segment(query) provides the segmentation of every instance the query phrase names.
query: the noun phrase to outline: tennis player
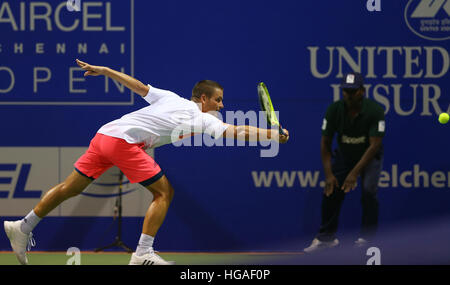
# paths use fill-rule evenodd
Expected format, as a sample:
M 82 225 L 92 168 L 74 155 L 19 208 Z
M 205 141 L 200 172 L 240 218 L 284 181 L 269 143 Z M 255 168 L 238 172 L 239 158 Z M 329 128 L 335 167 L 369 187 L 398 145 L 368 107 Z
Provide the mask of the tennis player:
M 76 59 L 77 64 L 85 71 L 84 76 L 94 76 L 103 75 L 117 81 L 141 96 L 150 105 L 139 110 L 132 112 L 102 126 L 91 141 L 88 150 L 74 163 L 74 169 L 64 182 L 51 188 L 33 209 L 21 221 L 4 221 L 4 227 L 14 252 L 21 264 L 29 263 L 25 252 L 35 245 L 32 231 L 41 220 L 64 201 L 79 194 L 95 179 L 115 164 L 127 177 L 131 183 L 139 183 L 148 189 L 153 195 L 153 199 L 146 213 L 139 242 L 135 252 L 131 256 L 130 265 L 163 265 L 174 264 L 164 260 L 153 251 L 154 238 L 163 222 L 174 195 L 174 190 L 158 164 L 143 150 L 171 143 L 183 137 L 174 136 L 172 132 L 181 126 L 190 125 L 193 129 L 210 135 L 216 139 L 222 137 L 246 140 L 269 141 L 285 143 L 289 140 L 288 130 L 284 136 L 275 129 L 265 129 L 244 125 L 238 126 L 226 124 L 208 112 L 219 111 L 223 108 L 223 88 L 217 82 L 206 80 L 198 82 L 193 88 L 191 100 L 187 100 L 172 92 L 147 85 L 125 74 L 103 66 L 94 66 Z

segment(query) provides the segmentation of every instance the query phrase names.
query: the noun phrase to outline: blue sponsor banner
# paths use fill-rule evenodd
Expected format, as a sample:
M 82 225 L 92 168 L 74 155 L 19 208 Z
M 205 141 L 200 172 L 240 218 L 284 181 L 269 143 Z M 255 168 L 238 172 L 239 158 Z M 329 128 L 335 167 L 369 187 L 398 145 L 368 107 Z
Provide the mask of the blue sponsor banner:
M 380 10 L 369 11 L 366 1 L 233 1 L 80 1 L 80 11 L 68 11 L 63 1 L 2 1 L 0 5 L 0 128 L 2 147 L 86 147 L 99 126 L 148 104 L 138 96 L 104 77 L 85 77 L 75 64 L 76 57 L 93 65 L 105 65 L 132 75 L 142 81 L 189 98 L 194 83 L 203 79 L 215 80 L 224 86 L 224 120 L 228 111 L 259 111 L 256 88 L 258 82 L 266 82 L 282 125 L 292 134 L 289 143 L 280 146 L 274 157 L 261 157 L 261 151 L 269 146 L 179 146 L 167 145 L 155 150 L 155 158 L 175 188 L 175 198 L 157 238 L 157 248 L 161 250 L 301 250 L 316 233 L 320 224 L 322 190 L 324 182 L 320 153 L 321 126 L 326 109 L 332 102 L 340 99 L 339 84 L 344 73 L 351 70 L 360 71 L 365 78 L 366 96 L 384 107 L 386 117 L 385 158 L 379 184 L 380 230 L 406 222 L 411 223 L 450 215 L 449 125 L 438 124 L 437 118 L 440 113 L 450 111 L 449 79 L 450 58 L 449 1 L 406 0 L 402 1 L 380 0 Z M 33 163 L 25 161 L 5 161 L 0 159 L 0 199 L 12 199 L 13 188 L 29 189 L 31 199 L 22 212 L 27 214 L 37 191 L 48 190 L 29 186 L 16 176 L 9 182 L 7 172 L 27 174 L 27 164 L 31 163 L 30 176 L 33 172 Z M 341 215 L 339 233 L 358 230 L 361 222 L 360 188 L 346 196 Z M 127 240 L 137 240 L 141 228 L 125 232 Z M 93 250 L 97 245 L 86 239 L 80 247 Z M 105 220 L 91 217 L 93 225 L 108 226 Z M 46 243 L 44 249 L 63 248 L 55 238 L 55 244 Z M 9 246 L 1 239 L 1 250 Z M 89 195 L 103 194 L 90 191 Z
M 94 58 L 102 62 L 113 62 L 116 69 L 133 75 L 133 24 L 131 20 L 133 15 L 132 1 L 101 2 L 97 1 L 80 1 L 79 10 L 69 9 L 66 1 L 50 1 L 46 2 L 30 1 L 4 1 L 1 6 L 2 30 L 1 53 L 2 58 L 1 67 L 2 79 L 0 89 L 0 105 L 118 105 L 133 105 L 133 97 L 131 92 L 117 85 L 110 80 L 91 81 L 84 78 L 82 69 L 77 66 L 74 60 L 77 56 L 85 59 Z M 87 92 L 93 89 L 97 92 Z

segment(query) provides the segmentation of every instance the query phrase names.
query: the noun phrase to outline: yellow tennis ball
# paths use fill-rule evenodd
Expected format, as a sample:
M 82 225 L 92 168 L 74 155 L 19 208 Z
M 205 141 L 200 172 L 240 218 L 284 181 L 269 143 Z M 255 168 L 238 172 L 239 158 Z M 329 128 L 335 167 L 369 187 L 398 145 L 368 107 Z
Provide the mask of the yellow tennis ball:
M 449 120 L 449 114 L 447 113 L 441 113 L 439 116 L 439 122 L 442 124 L 446 124 Z

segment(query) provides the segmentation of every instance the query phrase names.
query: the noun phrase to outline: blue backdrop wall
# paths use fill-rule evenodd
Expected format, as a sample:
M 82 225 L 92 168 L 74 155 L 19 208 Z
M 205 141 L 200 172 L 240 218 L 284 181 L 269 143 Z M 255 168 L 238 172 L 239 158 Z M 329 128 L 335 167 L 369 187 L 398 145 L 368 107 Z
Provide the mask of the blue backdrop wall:
M 407 223 L 437 219 L 450 215 L 450 167 L 448 146 L 449 126 L 438 124 L 437 115 L 450 110 L 449 51 L 449 15 L 442 5 L 420 10 L 421 1 L 381 1 L 381 11 L 368 12 L 365 1 L 236 1 L 80 1 L 81 11 L 69 11 L 64 1 L 0 1 L 0 145 L 4 153 L 11 147 L 85 147 L 101 125 L 148 104 L 139 97 L 100 77 L 84 79 L 75 62 L 76 58 L 97 65 L 105 65 L 132 75 L 142 81 L 189 98 L 193 84 L 202 79 L 216 80 L 224 86 L 224 116 L 226 110 L 259 110 L 255 85 L 263 80 L 268 86 L 284 126 L 291 134 L 289 142 L 281 146 L 276 157 L 260 157 L 262 146 L 179 147 L 167 145 L 155 150 L 155 158 L 175 188 L 175 197 L 166 220 L 157 237 L 157 250 L 168 251 L 299 250 L 305 246 L 304 241 L 313 237 L 319 226 L 323 176 L 320 155 L 321 124 L 327 106 L 340 97 L 338 86 L 343 73 L 353 70 L 360 71 L 366 78 L 367 96 L 383 105 L 386 115 L 385 160 L 379 189 L 381 230 Z M 115 234 L 112 217 L 95 217 L 58 214 L 43 220 L 35 231 L 39 250 L 65 250 L 72 245 L 91 250 L 112 240 Z M 19 179 L 0 179 L 2 221 L 27 214 L 40 196 L 33 199 L 14 196 Z M 360 189 L 347 195 L 341 215 L 340 232 L 357 231 L 360 223 Z M 127 216 L 124 220 L 124 241 L 134 247 L 139 237 L 143 216 Z M 7 164 L 23 165 L 23 161 L 0 158 L 1 176 L 7 178 Z M 8 208 L 14 200 L 27 201 L 19 212 L 11 213 Z M 5 235 L 0 235 L 0 250 L 10 249 Z M 45 191 L 49 188 L 25 184 L 24 192 L 30 189 Z M 32 165 L 32 171 L 39 176 L 41 164 Z M 422 11 L 425 16 L 414 16 L 415 11 Z

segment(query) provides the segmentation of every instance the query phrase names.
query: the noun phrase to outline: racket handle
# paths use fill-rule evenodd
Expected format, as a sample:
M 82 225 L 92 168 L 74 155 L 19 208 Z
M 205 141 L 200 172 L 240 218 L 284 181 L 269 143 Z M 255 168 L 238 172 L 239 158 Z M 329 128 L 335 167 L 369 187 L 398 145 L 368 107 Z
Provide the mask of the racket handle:
M 279 132 L 283 135 L 286 136 L 286 134 L 282 128 L 280 124 L 279 128 Z

